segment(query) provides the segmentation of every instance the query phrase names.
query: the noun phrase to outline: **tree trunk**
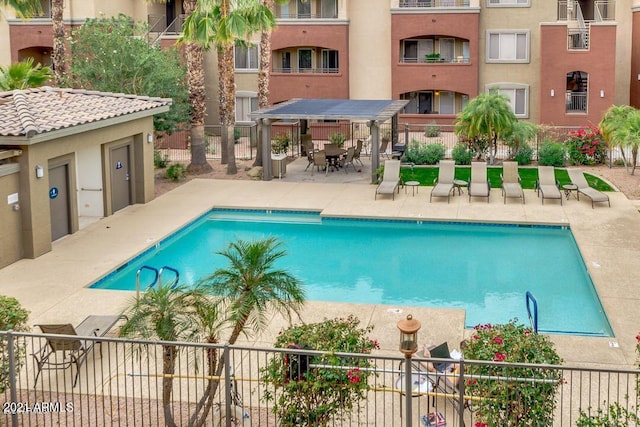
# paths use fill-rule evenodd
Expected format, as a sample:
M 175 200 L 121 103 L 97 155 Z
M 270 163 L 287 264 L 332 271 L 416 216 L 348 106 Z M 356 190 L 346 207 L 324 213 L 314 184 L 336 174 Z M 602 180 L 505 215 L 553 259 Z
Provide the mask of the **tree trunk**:
M 265 108 L 269 106 L 269 85 L 271 62 L 271 30 L 264 30 L 261 32 L 260 49 L 260 59 L 258 79 L 258 100 L 259 108 Z M 253 166 L 262 166 L 262 147 L 261 134 L 259 131 L 257 144 L 256 157 Z M 274 10 L 274 4 L 273 0 L 263 0 L 263 4 L 272 11 Z
M 51 6 L 51 10 L 53 33 L 52 66 L 54 73 L 54 80 L 57 87 L 64 86 L 64 81 L 66 74 L 65 34 L 65 30 L 63 20 L 64 0 L 52 0 Z
M 188 41 L 185 45 L 185 53 L 187 65 L 187 79 L 189 95 L 189 100 L 192 108 L 190 126 L 190 138 L 191 162 L 187 168 L 190 173 L 197 174 L 210 172 L 212 169 L 206 158 L 206 149 L 204 139 L 204 120 L 206 112 L 206 101 L 204 67 L 204 50 L 200 45 Z M 185 0 L 184 5 L 185 13 L 190 14 L 195 10 L 197 4 L 197 0 Z
M 634 175 L 637 163 L 638 149 L 637 145 L 632 148 L 632 157 L 633 155 L 632 166 L 631 175 Z
M 235 155 L 234 127 L 235 123 L 235 85 L 234 54 L 234 47 L 233 43 L 229 43 L 222 46 L 222 57 L 218 58 L 221 72 L 219 77 L 222 83 L 222 89 L 220 94 L 220 98 L 221 107 L 224 111 L 221 132 L 226 132 L 227 141 L 226 142 L 227 174 L 237 174 L 237 169 Z
M 216 377 L 217 363 L 217 348 L 206 348 L 207 362 L 207 373 L 210 377 L 207 382 L 207 386 L 200 400 L 195 407 L 194 413 L 190 416 L 188 425 L 191 427 L 200 427 L 204 425 L 212 406 L 214 398 L 216 394 L 220 380 Z M 217 343 L 217 339 L 209 338 L 207 343 Z
M 219 112 L 220 128 L 220 140 L 221 160 L 221 164 L 227 164 L 227 134 L 224 129 L 224 123 L 226 123 L 226 113 L 225 106 L 223 102 L 224 96 L 224 82 L 222 77 L 223 75 L 223 61 L 224 51 L 219 45 L 217 49 L 218 81 Z
M 175 372 L 175 360 L 177 353 L 177 349 L 173 346 L 163 346 L 163 369 L 162 392 L 163 411 L 165 420 L 165 426 L 172 427 L 178 427 L 173 418 L 172 407 L 172 398 L 173 376 Z

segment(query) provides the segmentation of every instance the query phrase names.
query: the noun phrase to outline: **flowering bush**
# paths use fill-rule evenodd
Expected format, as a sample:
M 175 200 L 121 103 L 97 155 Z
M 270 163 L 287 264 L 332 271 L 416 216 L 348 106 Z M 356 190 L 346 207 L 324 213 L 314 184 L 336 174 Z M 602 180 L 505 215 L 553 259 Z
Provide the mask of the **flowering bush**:
M 607 146 L 602 136 L 600 129 L 594 126 L 590 126 L 586 128 L 581 128 L 577 130 L 569 132 L 568 138 L 565 140 L 571 164 L 576 165 L 591 165 L 604 163 L 606 156 Z
M 300 348 L 325 351 L 322 355 L 284 354 L 273 358 L 261 372 L 262 380 L 270 391 L 275 386 L 275 392 L 267 391 L 263 399 L 273 403 L 273 410 L 277 415 L 281 426 L 324 426 L 334 421 L 334 417 L 348 414 L 366 395 L 369 377 L 374 374 L 366 369 L 372 366 L 368 358 L 338 357 L 334 352 L 357 353 L 369 354 L 373 349 L 379 349 L 378 342 L 367 337 L 372 327 L 360 328 L 358 318 L 350 317 L 329 320 L 319 323 L 294 326 L 280 332 L 275 344 L 277 348 Z
M 561 382 L 560 371 L 551 369 L 545 370 L 522 367 L 506 367 L 502 363 L 519 363 L 558 364 L 562 362 L 550 340 L 547 337 L 537 334 L 514 320 L 506 324 L 496 325 L 485 324 L 476 326 L 473 336 L 468 340 L 464 352 L 465 359 L 495 362 L 483 364 L 470 363 L 465 371 L 470 377 L 465 384 L 465 393 L 479 398 L 474 404 L 477 408 L 478 421 L 473 427 L 544 427 L 553 425 L 553 414 L 556 403 L 554 395 Z

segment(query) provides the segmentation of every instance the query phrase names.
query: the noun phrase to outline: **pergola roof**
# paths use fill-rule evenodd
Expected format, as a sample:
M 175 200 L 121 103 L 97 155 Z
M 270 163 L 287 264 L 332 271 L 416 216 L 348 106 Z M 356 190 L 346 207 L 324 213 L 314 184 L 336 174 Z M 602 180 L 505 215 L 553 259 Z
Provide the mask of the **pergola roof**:
M 335 99 L 292 99 L 286 102 L 252 112 L 250 116 L 253 120 L 260 119 L 285 120 L 307 119 L 328 120 L 374 120 L 383 122 L 393 117 L 409 102 L 405 100 L 357 100 Z

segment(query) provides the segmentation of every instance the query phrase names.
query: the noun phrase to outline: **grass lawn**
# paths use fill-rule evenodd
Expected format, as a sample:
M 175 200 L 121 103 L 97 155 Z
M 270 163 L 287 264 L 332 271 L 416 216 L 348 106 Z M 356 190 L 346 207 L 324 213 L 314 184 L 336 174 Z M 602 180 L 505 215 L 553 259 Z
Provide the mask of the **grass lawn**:
M 414 167 L 412 172 L 409 167 L 401 167 L 401 175 L 404 182 L 413 180 L 419 182 L 423 186 L 432 186 L 438 175 L 438 167 Z M 536 181 L 538 178 L 537 168 L 530 168 L 519 168 L 519 173 L 523 189 L 534 189 Z M 488 177 L 492 188 L 501 188 L 501 183 L 500 175 L 502 171 L 502 167 L 488 167 L 487 170 Z M 591 186 L 600 191 L 614 191 L 609 185 L 599 178 L 589 174 L 585 173 L 585 177 Z M 467 181 L 469 181 L 471 168 L 468 166 L 456 166 L 455 174 L 455 178 Z M 571 183 L 566 170 L 555 168 L 555 175 L 561 186 L 567 184 Z

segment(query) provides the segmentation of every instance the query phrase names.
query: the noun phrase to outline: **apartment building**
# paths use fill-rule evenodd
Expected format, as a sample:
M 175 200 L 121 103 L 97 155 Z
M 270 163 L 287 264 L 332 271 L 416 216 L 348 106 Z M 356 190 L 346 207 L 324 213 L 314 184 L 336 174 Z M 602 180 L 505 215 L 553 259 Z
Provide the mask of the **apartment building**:
M 409 101 L 400 119 L 401 123 L 450 123 L 470 99 L 493 88 L 508 96 L 517 117 L 535 123 L 575 126 L 598 122 L 604 110 L 614 103 L 640 106 L 640 0 L 290 0 L 288 4 L 276 6 L 278 25 L 272 36 L 272 67 L 270 97 L 272 103 L 298 98 L 404 99 Z M 65 22 L 68 26 L 81 24 L 87 17 L 123 13 L 148 22 L 151 28 L 150 38 L 163 45 L 174 44 L 184 19 L 181 0 L 170 0 L 165 3 L 149 3 L 144 0 L 65 0 Z M 46 64 L 52 43 L 48 0 L 43 0 L 44 15 L 26 22 L 9 18 L 0 21 L 0 37 L 10 40 L 0 46 L 0 63 L 6 63 L 30 56 Z M 248 113 L 257 107 L 258 44 L 236 47 L 237 122 L 249 121 Z M 218 123 L 216 59 L 214 52 L 206 56 L 209 125 Z

